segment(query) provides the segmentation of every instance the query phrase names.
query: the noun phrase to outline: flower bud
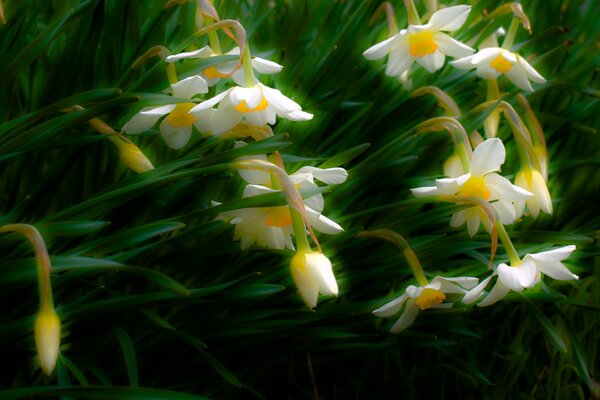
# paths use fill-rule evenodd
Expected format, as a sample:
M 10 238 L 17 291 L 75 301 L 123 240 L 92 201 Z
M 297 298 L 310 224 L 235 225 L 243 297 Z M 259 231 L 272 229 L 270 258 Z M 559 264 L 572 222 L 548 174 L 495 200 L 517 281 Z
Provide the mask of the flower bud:
M 47 375 L 51 375 L 56 366 L 59 351 L 60 341 L 60 334 L 61 328 L 59 318 L 52 307 L 40 311 L 35 320 L 34 337 L 37 351 L 42 369 Z
M 291 260 L 291 274 L 303 300 L 308 307 L 312 309 L 316 307 L 319 293 L 330 296 L 337 296 L 338 292 L 338 287 L 332 269 L 331 261 L 324 255 L 318 252 L 303 252 L 299 251 Z
M 137 173 L 141 173 L 155 169 L 150 160 L 145 156 L 137 146 L 131 143 L 126 143 L 122 142 L 117 144 L 119 152 L 120 157 L 123 163 L 128 167 Z
M 537 218 L 541 209 L 545 213 L 551 215 L 553 210 L 551 198 L 545 180 L 540 171 L 525 167 L 515 176 L 515 184 L 520 187 L 534 194 L 535 195 L 523 201 L 515 202 L 515 207 L 518 217 L 523 216 L 525 206 L 526 204 L 530 214 L 533 218 Z

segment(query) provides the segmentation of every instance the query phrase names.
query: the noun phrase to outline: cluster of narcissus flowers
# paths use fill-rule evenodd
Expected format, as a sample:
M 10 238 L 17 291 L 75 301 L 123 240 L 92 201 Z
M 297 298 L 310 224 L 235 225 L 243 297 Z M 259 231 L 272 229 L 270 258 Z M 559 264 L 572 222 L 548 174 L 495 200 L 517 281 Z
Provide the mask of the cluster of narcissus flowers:
M 362 54 L 370 61 L 388 56 L 385 74 L 391 76 L 400 76 L 403 83 L 407 81 L 411 66 L 415 61 L 431 74 L 443 68 L 446 56 L 457 58 L 449 64 L 460 69 L 476 69 L 476 75 L 487 81 L 487 101 L 478 110 L 492 109 L 483 123 L 488 138 L 484 140 L 477 132 L 467 132 L 453 115 L 439 119 L 452 124 L 452 128 L 446 128 L 453 137 L 456 148 L 443 166 L 446 177 L 435 180 L 434 185 L 410 189 L 413 195 L 427 201 L 453 202 L 465 207 L 453 213 L 448 222 L 451 227 L 456 228 L 466 225 L 469 237 L 473 237 L 482 225 L 495 242 L 499 237 L 509 262 L 502 262 L 495 266 L 490 262 L 492 273 L 480 282 L 478 277 L 436 277 L 429 282 L 413 252 L 404 251 L 419 286 L 409 285 L 400 296 L 375 310 L 374 314 L 380 317 L 389 317 L 400 313 L 400 317 L 390 330 L 397 334 L 412 324 L 421 309 L 452 307 L 446 295 L 451 293 L 455 301 L 470 304 L 478 301 L 478 306 L 489 306 L 504 298 L 511 291 L 519 292 L 537 285 L 544 274 L 556 280 L 568 280 L 579 279 L 562 262 L 575 250 L 575 246 L 566 246 L 520 257 L 505 227 L 525 218 L 537 218 L 541 212 L 552 215 L 552 202 L 547 185 L 547 155 L 544 138 L 536 118 L 523 95 L 518 95 L 519 103 L 523 104 L 529 120 L 536 124 L 527 125 L 510 104 L 502 100 L 497 79 L 502 75 L 520 89 L 533 92 L 531 81 L 544 84 L 545 80 L 522 56 L 510 51 L 520 22 L 529 28 L 529 21 L 521 8 L 517 7 L 512 23 L 501 47 L 497 43 L 498 31 L 482 41 L 478 52 L 452 38 L 444 32 L 455 32 L 465 25 L 471 10 L 470 6 L 462 5 L 433 10 L 428 22 L 422 24 L 412 0 L 406 2 L 409 26 L 398 32 L 394 31 L 394 24 L 390 24 L 388 39 L 374 45 Z M 505 144 L 497 137 L 500 111 L 507 114 L 521 166 L 517 172 L 513 183 L 500 172 L 507 155 Z M 364 231 L 365 236 L 386 238 L 389 234 L 378 231 Z M 495 276 L 495 283 L 488 293 L 484 291 Z M 407 241 L 401 239 L 407 249 Z
M 237 46 L 223 53 L 217 32 L 225 25 L 221 22 L 204 28 L 209 30 L 209 45 L 196 50 L 169 55 L 165 59 L 172 97 L 168 104 L 143 108 L 122 126 L 122 133 L 137 134 L 145 132 L 157 125 L 166 144 L 173 149 L 181 149 L 189 143 L 195 131 L 202 136 L 214 135 L 224 140 L 233 139 L 232 146 L 238 148 L 273 135 L 271 128 L 280 117 L 292 121 L 308 121 L 314 116 L 302 110 L 301 106 L 278 90 L 265 85 L 258 80 L 257 74 L 275 74 L 283 71 L 283 66 L 269 60 L 251 56 L 249 45 L 245 40 L 245 33 L 237 37 Z M 241 177 L 246 183 L 241 197 L 246 199 L 263 195 L 282 193 L 288 202 L 277 206 L 244 208 L 222 212 L 219 217 L 234 226 L 233 240 L 240 241 L 242 251 L 254 246 L 269 249 L 297 251 L 291 262 L 291 274 L 303 300 L 310 309 L 316 306 L 319 293 L 326 295 L 337 295 L 338 291 L 330 260 L 322 253 L 314 231 L 326 234 L 336 234 L 343 231 L 342 227 L 322 214 L 325 204 L 317 182 L 325 184 L 341 184 L 347 179 L 347 172 L 342 168 L 323 168 L 304 166 L 289 175 L 278 152 L 239 158 L 237 165 Z M 179 80 L 176 72 L 177 64 L 202 62 L 216 56 L 230 56 L 192 76 Z M 211 87 L 217 87 L 217 93 L 209 98 L 204 97 Z M 314 252 L 309 243 L 309 236 L 320 250 Z M 236 21 L 233 26 L 238 34 L 243 28 Z M 213 13 L 208 17 L 218 22 L 218 17 Z M 313 193 L 302 198 L 301 191 Z M 221 204 L 213 200 L 213 207 Z

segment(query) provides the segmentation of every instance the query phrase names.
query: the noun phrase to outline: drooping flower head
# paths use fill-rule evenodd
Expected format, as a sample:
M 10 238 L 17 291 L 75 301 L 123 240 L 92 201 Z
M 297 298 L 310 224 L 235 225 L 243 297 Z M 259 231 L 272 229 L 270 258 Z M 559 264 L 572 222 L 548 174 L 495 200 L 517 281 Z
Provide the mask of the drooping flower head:
M 500 139 L 494 138 L 483 142 L 475 149 L 473 153 L 469 172 L 456 178 L 445 178 L 436 180 L 436 186 L 411 189 L 412 193 L 417 197 L 438 195 L 454 195 L 480 198 L 489 202 L 495 210 L 502 224 L 510 224 L 514 222 L 517 216 L 513 202 L 525 200 L 533 195 L 524 189 L 514 185 L 507 179 L 496 173 L 504 162 L 506 155 L 504 145 Z M 450 225 L 454 227 L 462 226 L 466 221 L 469 235 L 473 236 L 478 230 L 481 222 L 488 231 L 492 228 L 490 218 L 478 207 L 471 207 L 453 214 Z
M 513 84 L 522 89 L 530 92 L 534 92 L 530 82 L 543 83 L 547 81 L 521 56 L 499 47 L 483 48 L 478 53 L 450 62 L 455 67 L 461 69 L 468 69 L 476 68 L 476 74 L 485 79 L 495 79 L 504 74 Z
M 284 95 L 278 90 L 266 86 L 261 83 L 258 83 L 250 87 L 235 86 L 197 105 L 190 110 L 191 114 L 198 117 L 209 118 L 209 126 L 206 130 L 215 135 L 219 135 L 229 130 L 243 120 L 251 124 L 259 126 L 267 124 L 271 125 L 275 124 L 277 116 L 294 121 L 312 120 L 313 115 L 302 110 L 301 106 Z M 211 107 L 218 105 L 217 110 Z
M 291 237 L 293 233 L 292 219 L 288 205 L 282 206 L 246 208 L 224 212 L 222 215 L 231 219 L 230 223 L 235 225 L 234 240 L 240 240 L 242 250 L 246 249 L 255 244 L 261 247 L 276 249 L 294 249 Z M 329 184 L 336 184 L 343 183 L 347 176 L 347 172 L 341 168 L 321 169 L 313 167 L 304 167 L 290 176 L 291 181 L 300 189 L 318 189 L 315 178 Z M 323 196 L 319 193 L 304 200 L 306 220 L 315 230 L 327 234 L 337 234 L 343 231 L 342 227 L 322 214 L 324 207 L 324 201 Z M 271 178 L 269 174 L 262 171 L 255 171 L 249 170 L 240 175 L 247 181 L 262 183 L 247 185 L 243 194 L 244 198 L 265 194 L 279 192 L 279 190 L 268 187 Z
M 201 132 L 207 130 L 206 121 L 206 115 L 191 114 L 190 111 L 197 103 L 191 102 L 180 102 L 154 107 L 145 107 L 131 118 L 122 128 L 122 132 L 129 134 L 139 134 L 152 128 L 162 117 L 166 116 L 160 124 L 160 129 L 161 135 L 168 146 L 174 149 L 179 149 L 185 146 L 188 142 L 191 136 L 193 125 Z M 190 99 L 197 94 L 208 93 L 208 87 L 206 81 L 201 77 L 196 75 L 184 79 L 176 83 L 171 85 L 174 98 Z
M 462 5 L 443 9 L 434 13 L 426 25 L 411 25 L 397 34 L 371 47 L 362 54 L 369 60 L 376 60 L 384 57 L 389 54 L 388 63 L 386 67 L 386 76 L 399 76 L 409 69 L 415 61 L 431 73 L 443 68 L 446 56 L 457 57 L 464 57 L 474 52 L 472 48 L 457 41 L 443 32 L 450 32 L 458 30 L 464 23 L 470 11 L 471 6 Z
M 246 83 L 243 68 L 236 69 L 238 62 L 237 60 L 224 62 L 208 68 L 202 71 L 200 75 L 207 81 L 209 87 L 216 85 L 221 79 L 230 77 L 238 85 L 242 86 Z M 205 46 L 200 49 L 193 51 L 180 53 L 166 57 L 165 62 L 170 63 L 185 59 L 202 59 L 222 55 L 214 52 L 210 46 Z M 251 61 L 252 65 L 253 71 L 263 74 L 275 74 L 280 72 L 284 68 L 280 64 L 258 57 L 252 57 Z M 239 47 L 235 47 L 223 55 L 240 55 L 240 51 Z M 257 82 L 255 76 L 253 81 Z
M 338 296 L 338 286 L 332 268 L 330 260 L 322 253 L 310 251 L 300 251 L 292 258 L 290 266 L 292 277 L 296 285 L 305 304 L 311 309 L 316 307 L 319 293 L 328 296 Z
M 525 166 L 515 177 L 515 184 L 520 187 L 534 194 L 525 200 L 515 202 L 517 217 L 521 217 L 524 213 L 526 205 L 532 218 L 537 218 L 539 214 L 540 210 L 547 214 L 552 214 L 552 203 L 549 191 L 545 180 L 540 171 Z
M 443 303 L 446 299 L 446 294 L 464 294 L 477 285 L 478 278 L 470 277 L 461 277 L 445 278 L 437 275 L 431 282 L 423 286 L 419 286 L 409 285 L 401 296 L 373 311 L 374 314 L 379 317 L 388 317 L 397 314 L 405 304 L 404 310 L 396 323 L 391 327 L 390 332 L 394 333 L 398 333 L 409 327 L 415 320 L 419 312 L 432 308 L 448 308 L 452 306 L 452 303 Z
M 556 280 L 571 280 L 578 279 L 578 276 L 570 272 L 560 261 L 568 257 L 575 249 L 575 245 L 571 245 L 548 251 L 534 254 L 527 254 L 521 262 L 517 265 L 499 264 L 496 270 L 487 278 L 474 288 L 463 298 L 463 302 L 467 304 L 475 302 L 481 295 L 486 287 L 494 276 L 498 276 L 496 283 L 487 296 L 477 305 L 482 307 L 492 305 L 506 296 L 510 290 L 520 292 L 527 288 L 535 286 L 541 279 L 542 273 L 547 275 Z

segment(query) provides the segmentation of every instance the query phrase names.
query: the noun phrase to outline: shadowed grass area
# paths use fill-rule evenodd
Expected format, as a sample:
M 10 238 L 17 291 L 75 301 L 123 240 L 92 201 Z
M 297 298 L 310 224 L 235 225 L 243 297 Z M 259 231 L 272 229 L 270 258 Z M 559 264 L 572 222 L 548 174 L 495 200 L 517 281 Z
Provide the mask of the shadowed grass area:
M 384 76 L 384 61 L 366 61 L 361 53 L 387 36 L 385 17 L 368 22 L 381 2 L 356 0 L 258 1 L 214 1 L 222 19 L 238 19 L 246 29 L 253 53 L 284 65 L 281 74 L 260 76 L 262 82 L 283 92 L 316 116 L 309 122 L 278 121 L 272 138 L 233 150 L 232 141 L 193 134 L 189 145 L 178 151 L 167 148 L 157 128 L 129 138 L 139 146 L 157 168 L 139 176 L 125 167 L 106 135 L 97 134 L 87 121 L 98 116 L 117 131 L 142 107 L 169 103 L 166 63 L 156 56 L 133 68 L 133 62 L 157 44 L 174 52 L 207 44 L 205 37 L 194 38 L 196 2 L 130 1 L 108 0 L 3 0 L 7 23 L 0 28 L 0 224 L 33 223 L 44 237 L 52 261 L 54 302 L 62 323 L 61 350 L 56 371 L 48 378 L 39 370 L 33 338 L 34 317 L 38 310 L 36 265 L 30 245 L 17 234 L 0 234 L 0 319 L 0 398 L 186 399 L 277 398 L 368 399 L 398 398 L 585 399 L 599 397 L 600 225 L 600 140 L 598 134 L 600 115 L 600 10 L 594 0 L 541 0 L 522 2 L 534 34 L 519 29 L 514 46 L 548 81 L 526 96 L 544 131 L 549 151 L 549 189 L 553 198 L 554 214 L 522 219 L 507 228 L 521 256 L 573 243 L 578 248 L 565 263 L 581 279 L 574 281 L 543 280 L 541 284 L 484 309 L 457 303 L 453 308 L 422 311 L 412 327 L 397 336 L 387 333 L 394 320 L 377 318 L 371 313 L 415 282 L 401 252 L 388 243 L 355 236 L 363 229 L 389 229 L 404 235 L 419 258 L 427 276 L 487 276 L 491 236 L 482 230 L 471 239 L 464 228 L 449 228 L 450 215 L 465 206 L 415 199 L 408 189 L 429 184 L 442 176 L 442 165 L 453 149 L 447 132 L 417 133 L 417 124 L 444 114 L 432 96 L 411 97 L 396 78 Z M 290 173 L 305 165 L 347 168 L 349 176 L 345 183 L 324 188 L 325 214 L 346 229 L 336 236 L 318 235 L 326 255 L 331 259 L 340 290 L 338 298 L 322 298 L 315 312 L 306 310 L 288 271 L 293 251 L 254 249 L 242 252 L 230 224 L 216 218 L 221 211 L 286 203 L 281 193 L 241 199 L 244 184 L 231 164 L 237 157 L 271 152 L 279 149 Z M 483 115 L 473 109 L 486 100 L 486 83 L 474 74 L 446 66 L 434 75 L 416 67 L 412 76 L 414 88 L 434 84 L 453 97 L 463 113 L 458 119 L 468 131 L 483 134 Z M 512 16 L 476 20 L 507 1 L 478 0 L 457 39 L 472 44 L 478 34 L 509 26 Z M 508 151 L 502 173 L 512 180 L 520 165 L 510 127 L 502 117 L 499 134 Z M 184 61 L 177 68 L 181 78 L 193 75 L 226 58 Z M 523 114 L 515 95 L 521 92 L 503 76 L 498 80 L 506 101 Z M 399 28 L 407 26 L 403 2 L 394 2 Z M 224 50 L 236 44 L 220 33 Z M 508 261 L 500 245 L 495 262 Z M 86 110 L 66 112 L 76 104 Z M 224 205 L 211 210 L 212 200 Z

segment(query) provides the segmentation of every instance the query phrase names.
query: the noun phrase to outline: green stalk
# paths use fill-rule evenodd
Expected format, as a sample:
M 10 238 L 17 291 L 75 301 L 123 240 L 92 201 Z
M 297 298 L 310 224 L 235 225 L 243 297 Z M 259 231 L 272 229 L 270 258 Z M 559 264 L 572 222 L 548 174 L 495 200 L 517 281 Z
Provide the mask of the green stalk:
M 250 87 L 254 86 L 253 76 L 252 59 L 251 61 L 250 47 L 247 42 L 246 45 L 242 60 L 245 79 L 245 86 Z
M 502 48 L 509 50 L 512 46 L 513 45 L 520 22 L 518 18 L 517 17 L 513 17 L 508 32 L 502 45 Z
M 498 235 L 508 255 L 511 266 L 515 267 L 521 264 L 521 260 L 504 226 L 500 221 L 496 221 L 496 224 Z
M 217 32 L 214 30 L 212 30 L 207 33 L 208 37 L 210 46 L 216 55 L 222 55 L 222 51 L 220 43 Z M 205 16 L 204 18 L 204 22 L 206 26 L 207 26 L 213 23 L 212 18 Z

